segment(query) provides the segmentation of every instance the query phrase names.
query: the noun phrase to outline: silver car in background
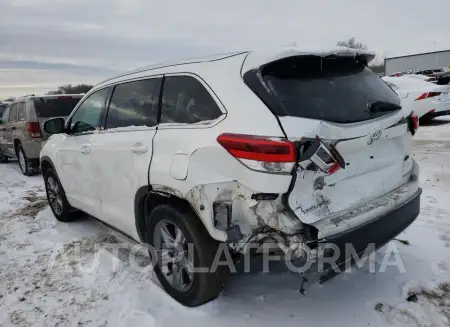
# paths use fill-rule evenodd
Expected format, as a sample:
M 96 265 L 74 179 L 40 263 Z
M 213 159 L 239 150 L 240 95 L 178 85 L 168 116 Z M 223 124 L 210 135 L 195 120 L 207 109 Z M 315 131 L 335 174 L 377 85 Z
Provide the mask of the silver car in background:
M 21 170 L 24 175 L 30 175 L 38 171 L 39 167 L 39 156 L 42 144 L 49 136 L 43 129 L 44 122 L 52 118 L 59 117 L 66 118 L 83 96 L 83 94 L 65 95 L 60 95 L 28 96 L 19 98 L 8 104 L 4 110 L 0 120 L 0 162 L 6 162 L 11 158 L 17 158 Z

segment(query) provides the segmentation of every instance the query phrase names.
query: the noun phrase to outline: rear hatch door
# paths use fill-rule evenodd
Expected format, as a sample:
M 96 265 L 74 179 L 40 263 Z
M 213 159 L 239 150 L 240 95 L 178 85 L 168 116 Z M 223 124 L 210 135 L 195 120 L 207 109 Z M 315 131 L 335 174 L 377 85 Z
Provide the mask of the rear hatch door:
M 324 122 L 304 122 L 292 117 L 282 117 L 281 121 L 289 139 L 297 141 L 300 154 L 299 166 L 293 181 L 293 186 L 288 197 L 288 204 L 301 220 L 307 223 L 313 223 L 336 213 L 358 207 L 386 194 L 406 183 L 410 176 L 413 166 L 411 155 L 412 138 L 405 120 L 401 113 L 378 118 L 373 121 L 350 126 L 346 126 Z M 313 147 L 318 141 L 321 145 L 318 155 L 327 165 L 316 164 L 307 153 L 308 147 Z M 333 149 L 343 158 L 343 165 L 333 160 Z M 306 153 L 305 157 L 301 156 Z
M 412 136 L 407 123 L 408 110 L 402 110 L 399 99 L 393 90 L 366 66 L 367 62 L 363 57 L 331 55 L 326 56 L 312 55 L 293 56 L 264 65 L 257 73 L 260 81 L 269 95 L 265 99 L 260 90 L 258 94 L 278 118 L 281 126 L 287 138 L 296 142 L 299 154 L 299 166 L 288 194 L 288 202 L 290 207 L 303 222 L 312 224 L 325 218 L 345 212 L 382 196 L 406 183 L 412 171 L 413 165 L 411 156 Z M 244 79 L 251 88 L 255 87 L 250 78 L 244 75 Z

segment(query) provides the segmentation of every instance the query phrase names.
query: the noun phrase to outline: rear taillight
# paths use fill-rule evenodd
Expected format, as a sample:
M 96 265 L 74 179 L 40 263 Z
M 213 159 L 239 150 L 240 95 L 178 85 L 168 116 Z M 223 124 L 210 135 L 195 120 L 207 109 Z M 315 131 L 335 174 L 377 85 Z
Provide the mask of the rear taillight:
M 412 112 L 412 113 L 408 118 L 408 127 L 412 134 L 413 135 L 415 134 L 419 127 L 419 118 L 416 113 Z
M 411 116 L 413 122 L 413 126 L 416 131 L 419 127 L 419 118 L 417 114 L 413 112 Z
M 38 122 L 30 122 L 26 124 L 26 127 L 29 134 L 32 138 L 41 138 L 42 136 L 40 125 Z
M 415 100 L 416 101 L 425 99 L 435 97 L 440 95 L 442 93 L 440 92 L 427 92 L 429 93 L 424 93 Z
M 292 172 L 297 160 L 295 144 L 283 138 L 265 137 L 249 135 L 225 133 L 218 136 L 217 141 L 223 147 L 234 157 L 247 167 L 253 170 L 270 173 L 283 173 L 287 174 Z

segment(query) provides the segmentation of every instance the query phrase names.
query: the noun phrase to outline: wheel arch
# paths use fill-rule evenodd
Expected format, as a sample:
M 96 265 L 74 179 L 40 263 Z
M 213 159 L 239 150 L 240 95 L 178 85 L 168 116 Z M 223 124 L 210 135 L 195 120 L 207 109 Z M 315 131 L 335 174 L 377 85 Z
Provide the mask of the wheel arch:
M 47 156 L 42 156 L 40 162 L 40 166 L 42 175 L 45 175 L 45 172 L 50 168 L 54 170 L 56 172 L 54 165 L 51 159 Z
M 17 155 L 18 151 L 18 146 L 22 144 L 21 143 L 20 139 L 16 138 L 14 138 L 13 141 L 14 150 Z
M 164 204 L 168 204 L 186 210 L 191 210 L 202 224 L 206 231 L 208 230 L 203 221 L 198 215 L 187 199 L 180 197 L 178 192 L 167 187 L 162 191 L 159 190 L 160 186 L 155 188 L 151 186 L 143 186 L 136 192 L 134 205 L 135 213 L 135 223 L 139 238 L 142 243 L 147 243 L 147 218 L 149 214 L 157 205 Z

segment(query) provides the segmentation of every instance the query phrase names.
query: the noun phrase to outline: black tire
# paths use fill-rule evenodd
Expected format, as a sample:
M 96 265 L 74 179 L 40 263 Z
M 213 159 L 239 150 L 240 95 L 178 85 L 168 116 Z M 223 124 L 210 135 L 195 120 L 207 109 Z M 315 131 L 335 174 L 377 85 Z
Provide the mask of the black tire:
M 155 228 L 161 220 L 169 221 L 177 226 L 183 233 L 188 243 L 194 244 L 194 267 L 211 267 L 213 263 L 220 243 L 212 239 L 199 219 L 192 211 L 191 209 L 184 206 L 179 206 L 163 204 L 156 207 L 150 214 L 147 221 L 148 242 L 155 250 L 158 247 L 154 245 Z M 213 272 L 194 272 L 192 285 L 187 291 L 181 292 L 176 289 L 168 282 L 161 269 L 159 251 L 152 251 L 151 249 L 150 254 L 155 264 L 154 271 L 160 283 L 167 293 L 177 301 L 182 304 L 189 307 L 196 307 L 212 300 L 219 295 L 229 273 L 229 269 L 225 266 L 220 266 Z M 156 253 L 157 258 L 153 258 Z
M 28 158 L 25 153 L 25 152 L 20 144 L 17 147 L 17 153 L 18 163 L 20 168 L 22 172 L 25 176 L 29 176 L 32 175 L 32 172 Z M 22 158 L 20 157 L 23 156 Z
M 77 218 L 78 212 L 73 209 L 68 202 L 63 188 L 56 173 L 52 168 L 46 170 L 44 175 L 44 179 L 47 198 L 50 207 L 56 219 L 61 222 L 71 222 Z M 60 211 L 56 209 L 53 204 L 52 200 L 53 193 L 50 186 L 52 182 L 56 184 L 59 189 L 60 202 L 61 206 L 61 210 Z

